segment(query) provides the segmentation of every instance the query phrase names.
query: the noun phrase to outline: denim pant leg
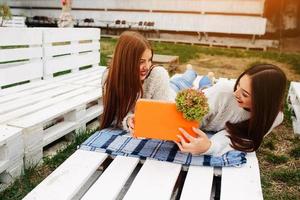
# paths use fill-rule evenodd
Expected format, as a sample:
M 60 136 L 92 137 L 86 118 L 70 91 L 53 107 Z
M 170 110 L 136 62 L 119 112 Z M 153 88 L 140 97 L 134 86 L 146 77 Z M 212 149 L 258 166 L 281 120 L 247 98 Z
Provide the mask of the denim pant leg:
M 190 69 L 187 69 L 184 74 L 183 74 L 180 76 L 171 78 L 170 81 L 170 85 L 172 89 L 176 92 L 177 92 L 183 89 L 191 88 L 193 85 L 193 83 L 197 76 L 197 74 L 194 70 Z

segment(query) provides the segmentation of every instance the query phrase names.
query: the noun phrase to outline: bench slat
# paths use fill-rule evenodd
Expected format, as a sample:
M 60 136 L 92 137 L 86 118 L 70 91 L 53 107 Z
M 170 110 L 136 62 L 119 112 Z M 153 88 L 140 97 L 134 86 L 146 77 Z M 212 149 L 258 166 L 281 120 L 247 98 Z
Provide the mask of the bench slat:
M 13 64 L 5 64 L 7 66 L 2 67 L 5 65 L 0 66 L 0 86 L 2 86 L 20 82 L 30 80 L 36 79 L 40 79 L 42 77 L 43 73 L 43 65 L 42 61 L 34 61 L 30 62 L 23 62 L 19 65 Z M 8 65 L 11 67 L 5 67 L 8 66 Z
M 55 197 L 56 200 L 65 200 L 72 199 L 80 189 L 88 180 L 91 177 L 107 156 L 107 154 L 96 152 L 86 151 L 82 150 L 78 150 L 73 154 L 53 172 L 42 182 L 35 188 L 24 198 L 25 200 L 36 199 L 51 200 Z
M 49 119 L 53 119 L 76 108 L 77 107 L 97 99 L 101 96 L 97 90 L 93 90 L 81 95 L 80 95 L 75 98 L 70 99 L 56 104 L 43 109 L 31 114 L 29 114 L 23 117 L 10 122 L 8 123 L 11 125 L 19 127 L 26 128 L 31 127 L 37 124 L 43 123 L 47 121 L 49 121 Z
M 50 83 L 56 83 L 60 84 L 65 82 L 69 82 L 73 84 L 76 84 L 77 79 L 83 79 L 90 76 L 91 75 L 95 75 L 95 74 L 99 76 L 99 80 L 101 77 L 102 73 L 105 68 L 106 67 L 93 67 L 91 68 L 79 71 L 75 73 L 71 73 L 61 76 L 56 77 L 54 78 L 41 81 L 32 82 L 27 84 L 20 85 L 18 86 L 0 90 L 0 95 L 1 99 L 4 96 L 10 95 L 14 95 L 17 93 L 22 92 L 29 91 L 35 88 L 42 87 L 47 85 Z
M 76 124 L 75 122 L 71 122 L 66 121 L 59 123 L 45 130 L 46 131 L 42 134 L 44 135 L 43 142 L 43 146 L 45 146 L 58 139 L 70 132 L 74 130 L 76 126 Z
M 80 88 L 80 86 L 76 85 L 68 85 L 68 86 L 52 88 L 51 90 L 41 91 L 39 93 L 35 93 L 29 94 L 25 96 L 17 98 L 18 99 L 11 100 L 8 102 L 0 104 L 0 113 L 6 113 L 12 110 L 15 110 L 21 107 L 34 104 L 54 97 L 60 95 L 67 93 Z
M 99 198 L 108 200 L 111 199 L 116 199 L 126 182 L 137 165 L 140 159 L 131 157 L 117 156 L 109 166 L 89 190 L 83 197 L 82 200 L 91 200 Z
M 0 42 L 1 46 L 5 46 L 22 45 L 29 45 L 42 44 L 42 29 L 19 28 L 2 28 L 1 26 L 0 31 L 0 35 L 6 37 L 0 37 Z M 21 34 L 21 38 L 20 36 Z
M 125 196 L 124 199 L 128 200 L 135 199 L 147 199 L 151 200 L 156 199 L 170 199 L 177 179 L 180 172 L 182 166 L 180 164 L 176 164 L 172 163 L 153 160 L 147 159 L 132 184 Z
M 55 55 L 59 55 L 64 54 L 81 52 L 86 51 L 96 50 L 100 49 L 100 42 L 95 42 L 91 43 L 80 43 L 70 45 L 56 46 L 46 46 L 44 49 L 45 57 L 51 57 Z
M 261 185 L 259 168 L 258 161 L 256 157 L 255 153 L 247 153 L 247 163 L 243 166 L 238 168 L 232 167 L 223 167 L 222 169 L 221 190 L 221 194 L 220 199 L 223 200 L 241 200 L 239 199 L 248 200 L 263 200 L 262 190 Z
M 0 49 L 0 62 L 4 62 L 20 60 L 26 59 L 39 58 L 43 57 L 42 52 L 42 47 L 32 47 L 28 48 L 24 48 L 8 49 Z
M 79 28 L 72 28 L 68 29 L 64 28 L 43 28 L 44 32 L 44 43 L 62 42 L 69 41 L 73 41 L 92 40 L 99 40 L 100 38 L 100 29 L 92 28 L 83 28 L 85 29 Z
M 44 69 L 45 69 L 44 74 L 47 75 L 51 75 L 56 72 L 73 69 L 76 69 L 84 66 L 97 64 L 101 61 L 100 60 L 99 52 L 88 52 L 90 53 L 85 53 L 77 55 L 75 54 L 64 56 L 47 59 L 45 62 Z
M 184 184 L 180 199 L 183 200 L 188 200 L 199 199 L 201 196 L 201 200 L 209 200 L 211 195 L 212 185 L 214 173 L 214 169 L 213 167 L 197 166 L 190 166 L 188 170 L 188 171 Z
M 55 83 L 51 84 L 43 85 L 37 87 L 33 87 L 33 88 L 27 90 L 23 90 L 15 93 L 8 94 L 1 96 L 0 97 L 0 104 L 2 105 L 4 103 L 11 102 L 13 100 L 18 99 L 24 97 L 26 97 L 28 95 L 44 91 L 51 90 L 55 88 L 61 84 Z
M 50 106 L 54 106 L 55 108 L 55 105 L 63 101 L 65 101 L 71 98 L 71 99 L 82 94 L 84 94 L 91 90 L 89 89 L 91 88 L 82 87 L 82 88 L 56 97 L 48 100 L 37 103 L 33 105 L 28 106 L 2 115 L 0 115 L 0 123 L 4 123 L 23 116 L 28 114 L 33 114 L 38 111 L 46 108 Z M 98 93 L 99 97 L 101 96 L 100 92 Z

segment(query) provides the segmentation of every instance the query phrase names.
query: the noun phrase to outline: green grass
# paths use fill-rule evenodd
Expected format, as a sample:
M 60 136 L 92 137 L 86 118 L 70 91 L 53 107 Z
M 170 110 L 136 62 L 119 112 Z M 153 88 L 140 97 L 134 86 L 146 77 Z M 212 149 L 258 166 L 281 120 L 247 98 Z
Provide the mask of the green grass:
M 273 180 L 275 180 L 283 182 L 288 184 L 289 185 L 298 185 L 300 182 L 300 169 L 284 169 L 280 170 L 277 170 L 271 173 L 271 176 Z
M 85 132 L 78 134 L 75 138 L 67 147 L 62 150 L 58 151 L 56 155 L 52 157 L 43 157 L 43 165 L 33 167 L 25 170 L 23 174 L 10 186 L 7 189 L 0 193 L 0 200 L 18 200 L 24 198 L 26 195 L 28 193 L 44 179 L 56 168 L 63 162 L 73 153 L 76 151 L 77 147 L 87 139 L 91 134 L 95 132 L 95 130 L 90 130 Z
M 283 155 L 276 155 L 272 153 L 266 153 L 265 158 L 265 160 L 271 163 L 276 164 L 280 164 L 285 163 L 290 159 L 287 156 Z
M 185 63 L 192 59 L 197 58 L 201 54 L 209 55 L 214 56 L 214 55 L 238 58 L 252 58 L 269 59 L 283 63 L 290 64 L 300 75 L 300 54 L 294 53 L 281 53 L 274 51 L 264 51 L 266 52 L 250 50 L 232 49 L 212 47 L 206 47 L 194 45 L 182 44 L 178 44 L 159 42 L 151 42 L 155 53 L 159 54 L 174 55 L 178 55 L 181 63 Z M 115 39 L 101 38 L 101 59 L 107 55 L 112 54 L 117 40 Z M 104 59 L 102 64 L 106 65 L 105 60 Z

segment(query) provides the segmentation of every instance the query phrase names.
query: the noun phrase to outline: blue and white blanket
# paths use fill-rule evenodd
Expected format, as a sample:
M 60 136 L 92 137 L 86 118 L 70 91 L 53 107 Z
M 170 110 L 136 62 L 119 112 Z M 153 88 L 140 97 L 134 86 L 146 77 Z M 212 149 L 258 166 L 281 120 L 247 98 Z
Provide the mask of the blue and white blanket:
M 92 151 L 103 152 L 116 156 L 117 155 L 136 157 L 143 159 L 149 158 L 156 159 L 161 161 L 165 161 L 177 163 L 185 165 L 217 166 L 219 167 L 230 166 L 238 166 L 242 164 L 246 163 L 246 153 L 238 151 L 230 151 L 218 157 L 207 155 L 194 155 L 186 153 L 182 153 L 174 142 L 150 139 L 138 139 L 127 136 L 127 132 L 122 130 L 114 129 L 104 129 L 95 133 L 86 140 L 80 147 L 80 149 Z

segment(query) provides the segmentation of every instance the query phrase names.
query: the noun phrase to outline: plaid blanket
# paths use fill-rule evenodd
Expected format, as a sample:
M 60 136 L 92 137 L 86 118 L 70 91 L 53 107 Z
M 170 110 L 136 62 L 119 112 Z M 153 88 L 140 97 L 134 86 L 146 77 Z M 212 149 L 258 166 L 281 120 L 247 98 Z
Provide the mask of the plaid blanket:
M 110 129 L 104 129 L 95 133 L 91 136 L 82 144 L 81 143 L 80 149 L 92 151 L 104 152 L 115 156 L 119 155 L 135 157 L 142 159 L 150 158 L 165 161 L 177 163 L 185 165 L 217 166 L 219 167 L 230 166 L 238 166 L 242 164 L 246 163 L 246 153 L 238 151 L 230 151 L 226 153 L 219 157 L 212 156 L 208 155 L 193 155 L 189 153 L 183 153 L 179 151 L 177 146 L 174 142 L 150 139 L 138 139 L 127 136 L 127 132 L 122 130 Z

